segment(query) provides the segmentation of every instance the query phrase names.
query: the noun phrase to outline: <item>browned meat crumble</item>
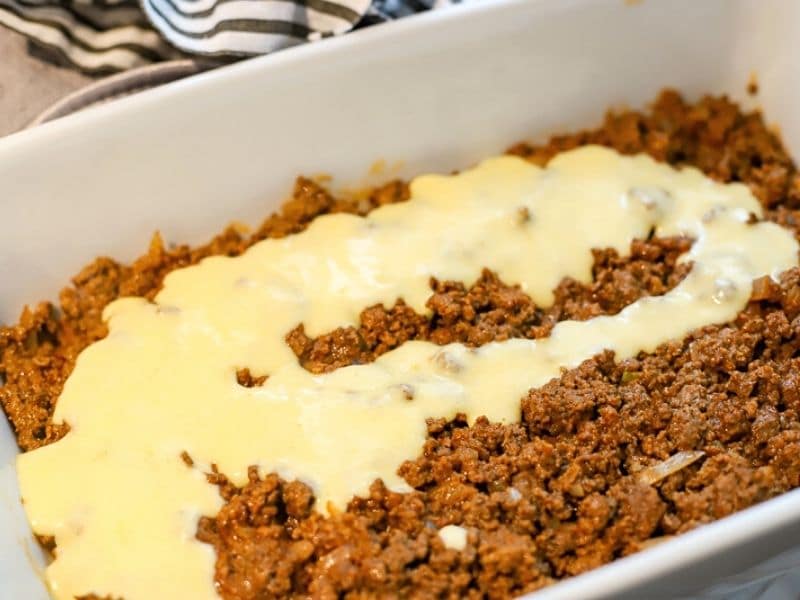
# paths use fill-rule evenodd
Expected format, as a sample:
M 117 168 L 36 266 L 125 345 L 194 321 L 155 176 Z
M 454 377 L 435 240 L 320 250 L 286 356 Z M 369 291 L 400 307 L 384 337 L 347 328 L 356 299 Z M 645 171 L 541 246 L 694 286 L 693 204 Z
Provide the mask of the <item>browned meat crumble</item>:
M 428 422 L 428 438 L 418 457 L 399 469 L 415 492 L 396 495 L 375 481 L 368 498 L 354 498 L 346 510 L 324 517 L 312 510 L 313 496 L 308 486 L 251 470 L 249 484 L 237 489 L 219 472 L 208 474 L 226 502 L 217 516 L 201 519 L 197 538 L 213 545 L 217 553 L 216 580 L 219 592 L 226 599 L 299 598 L 504 598 L 542 587 L 800 486 L 800 269 L 792 269 L 778 283 L 757 281 L 749 304 L 733 323 L 707 327 L 618 365 L 607 351 L 521 398 L 522 422 L 503 426 L 480 418 L 470 427 L 463 417 Z M 101 257 L 72 280 L 74 284 L 61 292 L 59 307 L 44 303 L 23 312 L 17 325 L 0 329 L 0 400 L 24 451 L 50 443 L 64 435 L 67 427 L 50 423 L 55 402 L 80 350 L 107 333 L 100 317 L 104 305 L 123 295 L 155 296 L 165 274 L 214 254 L 237 255 L 257 240 L 299 232 L 317 215 L 340 211 L 365 213 L 379 205 L 406 200 L 409 191 L 397 181 L 357 198 L 335 198 L 314 181 L 300 178 L 290 201 L 251 235 L 231 227 L 205 246 L 167 248 L 156 235 L 147 254 L 129 266 Z M 428 315 L 419 315 L 403 303 L 365 308 L 358 327 L 341 328 L 311 340 L 299 323 L 286 339 L 304 367 L 316 373 L 371 360 L 410 339 L 425 339 L 441 344 L 457 341 L 475 346 L 512 337 L 542 338 L 558 321 L 612 314 L 644 295 L 662 294 L 678 283 L 688 270 L 675 262 L 691 241 L 682 239 L 635 240 L 628 258 L 606 249 L 595 250 L 592 284 L 561 281 L 552 307 L 538 307 L 519 288 L 487 271 L 472 285 L 432 280 Z M 744 114 L 725 98 L 705 98 L 691 105 L 672 92 L 663 92 L 648 112 L 609 114 L 600 128 L 552 139 L 545 145 L 518 144 L 509 151 L 541 165 L 561 151 L 588 143 L 604 144 L 625 153 L 644 152 L 675 165 L 694 165 L 717 180 L 746 182 L 767 210 L 767 218 L 799 232 L 800 180 L 791 159 L 757 113 Z M 445 548 L 436 531 L 448 523 L 468 528 L 468 546 L 461 552 Z M 652 467 L 680 453 L 692 453 L 689 465 L 667 476 Z M 236 380 L 244 386 L 259 386 L 266 378 L 242 365 Z M 192 469 L 191 456 L 180 457 Z

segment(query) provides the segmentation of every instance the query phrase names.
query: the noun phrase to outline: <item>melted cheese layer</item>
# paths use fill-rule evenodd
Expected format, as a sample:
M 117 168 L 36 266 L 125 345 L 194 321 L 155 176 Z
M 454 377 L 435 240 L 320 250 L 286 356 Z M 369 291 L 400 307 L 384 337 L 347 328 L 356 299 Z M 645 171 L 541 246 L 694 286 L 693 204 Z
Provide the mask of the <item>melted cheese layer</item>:
M 169 275 L 154 304 L 139 298 L 119 299 L 105 309 L 110 335 L 82 352 L 57 404 L 54 420 L 69 423 L 71 430 L 61 441 L 18 457 L 18 472 L 27 514 L 36 533 L 56 536 L 57 556 L 46 572 L 54 597 L 64 599 L 91 593 L 134 600 L 215 598 L 213 549 L 194 539 L 199 516 L 216 514 L 223 501 L 201 473 L 213 462 L 237 485 L 245 484 L 249 465 L 308 483 L 315 490 L 318 510 L 343 506 L 380 477 L 392 490 L 408 490 L 396 469 L 421 451 L 428 417 L 451 417 L 459 412 L 505 422 L 518 421 L 521 396 L 604 349 L 613 349 L 621 360 L 705 325 L 730 321 L 746 305 L 754 278 L 778 273 L 797 264 L 798 246 L 789 232 L 771 223 L 747 224 L 751 212 L 760 217 L 761 207 L 745 186 L 716 184 L 694 169 L 675 170 L 645 156 L 625 157 L 601 147 L 584 147 L 556 156 L 544 170 L 512 156 L 494 158 L 456 176 L 426 175 L 412 181 L 410 202 L 380 207 L 365 218 L 342 214 L 318 217 L 304 233 L 258 243 L 238 258 L 214 257 Z M 472 349 L 456 344 L 443 347 L 412 341 L 366 365 L 346 367 L 322 376 L 302 370 L 283 336 L 301 322 L 311 336 L 356 323 L 363 307 L 402 299 L 423 314 L 431 276 L 470 283 L 488 266 L 507 282 L 516 282 L 541 305 L 552 303 L 552 291 L 564 276 L 591 281 L 592 248 L 612 247 L 624 255 L 633 239 L 646 237 L 653 229 L 658 236 L 685 235 L 697 240 L 683 259 L 695 263 L 684 281 L 664 296 L 640 299 L 616 315 L 557 324 L 548 340 L 515 339 Z M 238 386 L 235 371 L 244 367 L 270 377 L 260 388 Z M 179 457 L 186 450 L 197 466 L 189 469 Z

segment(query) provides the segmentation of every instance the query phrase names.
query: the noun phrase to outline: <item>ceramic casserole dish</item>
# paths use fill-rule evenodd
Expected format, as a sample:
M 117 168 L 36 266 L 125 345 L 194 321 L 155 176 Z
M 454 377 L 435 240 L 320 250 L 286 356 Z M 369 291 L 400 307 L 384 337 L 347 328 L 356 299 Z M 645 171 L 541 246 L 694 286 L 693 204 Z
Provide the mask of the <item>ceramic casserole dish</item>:
M 277 206 L 298 173 L 330 173 L 339 185 L 363 185 L 369 166 L 377 159 L 400 165 L 393 176 L 462 168 L 519 140 L 579 129 L 599 121 L 607 107 L 640 107 L 665 87 L 675 87 L 691 99 L 705 93 L 726 93 L 746 107 L 758 103 L 796 158 L 800 158 L 800 39 L 796 34 L 800 4 L 791 0 L 642 0 L 495 0 L 446 9 L 224 68 L 73 115 L 0 140 L 0 322 L 13 322 L 23 305 L 54 296 L 70 275 L 99 254 L 131 260 L 157 228 L 168 239 L 197 244 L 234 220 L 254 223 Z M 592 598 L 758 597 L 771 579 L 800 565 L 800 489 L 535 594 L 537 600 Z M 19 502 L 14 465 L 17 448 L 5 419 L 0 419 L 0 598 L 46 599 L 39 573 L 43 558 L 30 534 Z M 753 100 L 744 89 L 755 72 L 762 92 Z

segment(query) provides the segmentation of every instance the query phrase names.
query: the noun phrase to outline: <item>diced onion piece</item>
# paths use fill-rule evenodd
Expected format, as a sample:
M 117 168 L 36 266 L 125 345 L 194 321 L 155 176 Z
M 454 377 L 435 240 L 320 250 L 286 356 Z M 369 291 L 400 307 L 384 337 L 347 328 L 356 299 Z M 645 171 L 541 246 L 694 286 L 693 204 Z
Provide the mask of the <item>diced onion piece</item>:
M 637 474 L 638 481 L 648 485 L 652 485 L 662 480 L 672 474 L 690 465 L 705 455 L 704 451 L 681 451 L 667 459 L 653 466 L 645 468 Z
M 674 535 L 663 535 L 655 537 L 639 542 L 638 546 L 640 551 L 659 545 L 675 537 Z

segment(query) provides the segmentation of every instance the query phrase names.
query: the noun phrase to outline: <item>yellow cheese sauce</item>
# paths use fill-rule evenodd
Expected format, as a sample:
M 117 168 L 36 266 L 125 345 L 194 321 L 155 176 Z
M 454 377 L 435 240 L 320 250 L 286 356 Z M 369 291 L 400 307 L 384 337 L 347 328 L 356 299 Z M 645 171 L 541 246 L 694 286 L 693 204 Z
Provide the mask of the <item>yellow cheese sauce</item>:
M 318 510 L 344 506 L 379 477 L 396 492 L 409 489 L 395 471 L 422 450 L 428 417 L 452 417 L 458 412 L 504 422 L 518 421 L 522 395 L 606 348 L 622 360 L 708 324 L 730 321 L 746 305 L 754 278 L 776 274 L 798 264 L 798 246 L 789 232 L 772 223 L 748 223 L 751 215 L 761 216 L 761 206 L 743 184 L 717 184 L 694 169 L 677 170 L 644 156 L 625 157 L 605 148 L 589 146 L 557 155 L 544 170 L 512 156 L 494 158 L 455 176 L 426 175 L 413 180 L 409 202 L 382 207 L 363 217 L 341 214 L 318 217 L 304 233 L 260 242 L 238 258 L 214 257 L 169 275 L 154 303 L 138 298 L 121 299 L 106 307 L 109 335 L 83 351 L 57 403 L 54 419 L 71 427 L 63 440 L 18 457 L 18 472 L 25 509 L 35 532 L 56 537 L 57 556 L 46 572 L 54 598 L 67 599 L 90 593 L 134 600 L 215 598 L 213 549 L 194 539 L 199 516 L 216 514 L 223 501 L 202 474 L 214 463 L 238 486 L 246 483 L 248 465 L 311 485 Z M 537 341 L 515 339 L 471 349 L 456 343 L 443 347 L 412 341 L 368 364 L 347 367 L 319 376 L 303 370 L 283 337 L 301 322 L 310 336 L 355 323 L 364 307 L 403 298 L 414 310 L 425 314 L 431 276 L 472 283 L 487 266 L 508 283 L 518 283 L 541 306 L 552 302 L 552 290 L 566 276 L 591 281 L 592 249 L 611 247 L 625 255 L 633 239 L 647 237 L 652 230 L 659 236 L 689 236 L 696 241 L 682 260 L 694 262 L 688 277 L 665 296 L 640 299 L 616 315 L 557 324 L 549 338 Z M 236 383 L 236 370 L 246 368 L 269 379 L 261 387 L 245 388 Z M 441 532 L 457 548 L 464 536 L 456 529 Z M 184 450 L 196 461 L 192 469 L 179 456 Z

